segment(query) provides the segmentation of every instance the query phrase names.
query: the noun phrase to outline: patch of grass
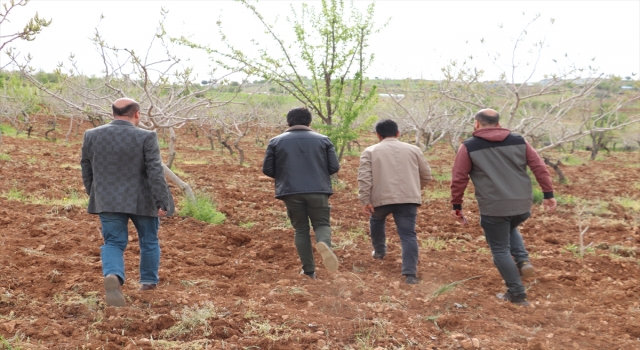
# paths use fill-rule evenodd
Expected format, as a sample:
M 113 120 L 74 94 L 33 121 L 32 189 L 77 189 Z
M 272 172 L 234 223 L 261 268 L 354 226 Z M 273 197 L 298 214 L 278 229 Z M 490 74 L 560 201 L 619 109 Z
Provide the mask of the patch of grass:
M 11 159 L 10 155 L 4 153 L 0 153 L 0 161 L 10 161 Z
M 253 222 L 248 222 L 244 223 L 240 223 L 238 226 L 243 228 L 250 229 L 255 226 L 255 223 Z
M 77 293 L 71 292 L 56 293 L 53 297 L 54 301 L 58 306 L 69 305 L 77 305 L 81 304 L 86 306 L 89 309 L 95 311 L 99 309 L 100 300 L 98 296 L 99 292 L 95 291 L 91 291 L 83 295 Z
M 446 182 L 450 182 L 452 178 L 452 176 L 451 172 L 447 172 L 443 173 L 433 172 L 432 175 L 433 179 L 437 181 Z
M 626 209 L 628 209 L 636 212 L 640 212 L 640 200 L 636 200 L 626 197 L 622 197 L 624 198 L 617 198 L 617 202 Z
M 446 247 L 447 243 L 446 241 L 438 238 L 429 238 L 421 240 L 421 247 L 424 248 L 429 248 L 438 251 L 443 249 Z
M 213 303 L 208 301 L 199 305 L 195 305 L 192 307 L 185 306 L 180 316 L 174 310 L 170 314 L 180 321 L 170 328 L 161 333 L 164 338 L 175 338 L 184 334 L 190 333 L 201 327 L 205 328 L 202 335 L 207 336 L 211 334 L 211 328 L 208 323 L 209 319 L 217 317 L 216 309 Z
M 542 190 L 536 183 L 533 187 L 533 203 L 536 204 L 540 204 L 542 203 L 544 199 L 544 195 Z
M 563 249 L 568 252 L 572 253 L 574 257 L 579 258 L 583 258 L 580 254 L 580 246 L 579 246 L 575 244 L 567 244 Z M 585 255 L 591 255 L 595 254 L 595 251 L 593 247 L 587 246 L 584 251 Z
M 640 190 L 640 182 L 636 182 L 634 185 L 635 188 L 639 190 Z M 0 153 L 0 160 L 2 160 L 2 156 Z
M 6 124 L 0 124 L 0 132 L 4 135 L 11 136 L 15 136 L 17 132 L 17 130 L 11 126 Z
M 449 198 L 451 194 L 449 190 L 443 189 L 438 189 L 430 190 L 428 189 L 424 191 L 424 194 L 425 200 L 431 200 L 444 199 Z
M 29 156 L 28 158 L 27 156 L 27 160 L 26 162 L 31 165 L 35 164 L 39 161 L 38 160 L 37 158 L 33 156 Z
M 487 248 L 481 247 L 476 250 L 477 253 L 482 254 L 489 254 L 489 250 Z
M 577 198 L 571 195 L 565 195 L 567 196 L 562 195 L 564 196 L 558 196 L 557 195 L 556 200 L 559 205 L 570 205 L 575 206 L 580 200 L 580 198 Z
M 216 206 L 212 199 L 206 195 L 199 193 L 197 193 L 195 202 L 185 198 L 180 203 L 179 215 L 184 216 L 193 217 L 194 219 L 212 224 L 221 224 L 225 221 L 226 217 L 224 214 L 216 210 Z
M 282 338 L 287 336 L 288 331 L 292 330 L 284 324 L 274 325 L 268 320 L 251 320 L 248 326 L 247 330 L 249 334 L 254 333 L 265 338 L 269 339 L 274 341 Z
M 14 187 L 12 187 L 8 192 L 4 193 L 3 192 L 3 197 L 10 201 L 23 201 L 26 199 L 23 193 L 18 188 Z
M 619 245 L 614 245 L 609 247 L 609 251 L 613 254 L 622 257 L 629 257 L 634 258 L 636 257 L 636 253 L 634 248 L 632 247 L 627 247 Z
M 180 177 L 181 179 L 185 179 L 190 177 L 191 176 L 180 169 L 178 168 L 174 165 L 171 169 L 173 173 Z
M 89 198 L 85 193 L 80 194 L 79 195 L 75 189 L 71 189 L 66 192 L 68 192 L 68 197 L 64 197 L 63 199 L 52 199 L 41 197 L 34 197 L 26 198 L 22 201 L 34 204 L 60 206 L 65 208 L 69 208 L 70 206 L 81 207 L 88 207 Z
M 584 164 L 584 162 L 583 160 L 572 155 L 570 155 L 565 158 L 561 160 L 562 164 L 570 166 L 578 166 Z

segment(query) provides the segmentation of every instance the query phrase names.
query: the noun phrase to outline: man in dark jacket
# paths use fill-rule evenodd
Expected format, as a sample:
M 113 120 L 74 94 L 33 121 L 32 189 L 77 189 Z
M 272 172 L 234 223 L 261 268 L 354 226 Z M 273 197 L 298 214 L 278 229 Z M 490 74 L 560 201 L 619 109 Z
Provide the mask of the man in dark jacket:
M 490 247 L 494 262 L 505 282 L 508 289 L 506 293 L 496 295 L 501 299 L 522 305 L 529 305 L 521 277 L 531 277 L 534 272 L 521 235 L 517 227 L 530 217 L 533 201 L 531 181 L 527 172 L 527 166 L 531 169 L 544 193 L 543 206 L 550 211 L 555 210 L 557 204 L 554 197 L 551 177 L 544 163 L 536 151 L 520 136 L 500 127 L 498 114 L 495 110 L 483 109 L 475 115 L 474 130 L 473 137 L 464 141 L 457 152 L 452 173 L 451 191 L 453 208 L 452 213 L 462 224 L 466 223 L 462 210 L 463 195 L 470 177 L 474 184 L 476 197 L 481 215 L 481 225 L 485 233 L 486 240 Z
M 136 128 L 140 120 L 140 106 L 134 100 L 123 98 L 115 101 L 112 107 L 115 120 L 108 124 L 86 131 L 83 139 L 81 162 L 83 182 L 89 198 L 88 213 L 99 214 L 104 242 L 101 248 L 102 267 L 107 306 L 125 306 L 125 299 L 121 289 L 125 279 L 125 274 L 123 253 L 128 243 L 128 220 L 132 221 L 138 233 L 140 248 L 140 276 L 141 290 L 155 289 L 159 281 L 158 273 L 160 257 L 160 250 L 158 238 L 159 218 L 174 213 L 174 204 L 164 174 L 156 132 Z
M 296 108 L 289 111 L 287 115 L 288 129 L 282 134 L 270 140 L 266 152 L 263 164 L 263 173 L 275 179 L 275 197 L 282 200 L 287 208 L 287 213 L 295 232 L 295 243 L 302 265 L 303 273 L 313 279 L 316 278 L 315 267 L 310 235 L 309 219 L 314 229 L 317 249 L 327 270 L 334 272 L 338 270 L 338 260 L 331 248 L 330 207 L 328 203 L 329 196 L 333 194 L 330 176 L 340 169 L 334 147 L 328 137 L 315 132 L 309 127 L 312 119 L 310 111 L 306 108 Z

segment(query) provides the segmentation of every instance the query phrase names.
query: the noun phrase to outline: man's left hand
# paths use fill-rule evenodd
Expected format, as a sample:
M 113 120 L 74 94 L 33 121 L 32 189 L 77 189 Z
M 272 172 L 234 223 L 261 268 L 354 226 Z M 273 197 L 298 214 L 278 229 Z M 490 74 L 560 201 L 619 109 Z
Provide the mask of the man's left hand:
M 372 215 L 374 212 L 374 208 L 372 204 L 367 204 L 362 207 L 363 212 L 368 215 Z

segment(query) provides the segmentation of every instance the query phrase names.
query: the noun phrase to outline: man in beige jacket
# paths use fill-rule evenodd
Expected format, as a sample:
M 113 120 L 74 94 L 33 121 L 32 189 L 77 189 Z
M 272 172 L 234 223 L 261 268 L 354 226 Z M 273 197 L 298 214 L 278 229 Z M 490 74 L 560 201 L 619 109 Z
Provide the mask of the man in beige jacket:
M 397 123 L 388 119 L 377 123 L 375 127 L 376 133 L 380 142 L 365 149 L 361 155 L 358 175 L 359 189 L 359 197 L 364 213 L 370 216 L 370 233 L 374 250 L 372 254 L 373 258 L 382 260 L 386 254 L 386 245 L 385 226 L 386 218 L 389 214 L 393 215 L 402 246 L 402 273 L 406 278 L 406 284 L 417 284 L 418 245 L 415 228 L 417 208 L 422 202 L 421 191 L 431 179 L 431 173 L 430 168 L 419 148 L 397 140 L 400 134 Z

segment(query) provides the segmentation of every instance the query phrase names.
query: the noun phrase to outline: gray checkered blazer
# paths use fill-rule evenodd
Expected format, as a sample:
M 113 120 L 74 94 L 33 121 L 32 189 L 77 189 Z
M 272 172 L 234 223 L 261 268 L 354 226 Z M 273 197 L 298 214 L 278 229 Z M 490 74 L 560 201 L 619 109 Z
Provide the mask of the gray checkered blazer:
M 156 217 L 159 206 L 167 211 L 167 215 L 173 214 L 174 210 L 173 198 L 165 180 L 157 137 L 157 133 L 137 128 L 129 121 L 115 120 L 110 123 L 85 132 L 82 148 L 81 163 L 83 182 L 89 198 L 88 212 L 95 214 L 103 212 L 114 212 Z

